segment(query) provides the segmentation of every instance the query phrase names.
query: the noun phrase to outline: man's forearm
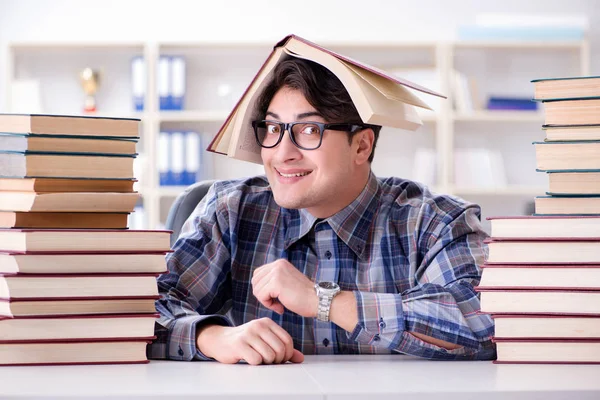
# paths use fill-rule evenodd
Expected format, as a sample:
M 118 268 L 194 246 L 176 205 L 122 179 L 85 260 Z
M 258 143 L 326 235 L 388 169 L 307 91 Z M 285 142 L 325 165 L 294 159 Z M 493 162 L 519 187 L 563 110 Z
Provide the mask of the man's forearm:
M 349 291 L 342 291 L 333 299 L 330 311 L 330 320 L 337 325 L 349 332 L 352 332 L 355 328 L 358 321 L 358 312 L 356 299 L 353 292 Z M 412 335 L 428 343 L 442 347 L 448 350 L 456 349 L 460 347 L 459 345 L 434 338 L 423 334 L 410 332 Z
M 353 331 L 358 321 L 357 303 L 353 292 L 349 291 L 343 291 L 333 298 L 330 310 L 330 320 L 337 325 L 349 332 Z

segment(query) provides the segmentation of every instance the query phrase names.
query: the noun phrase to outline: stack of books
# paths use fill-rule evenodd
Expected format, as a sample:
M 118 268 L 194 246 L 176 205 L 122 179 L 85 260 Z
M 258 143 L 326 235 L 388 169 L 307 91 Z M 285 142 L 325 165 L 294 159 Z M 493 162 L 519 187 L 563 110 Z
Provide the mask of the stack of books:
M 156 276 L 166 270 L 165 255 L 169 250 L 169 231 L 127 230 L 127 217 L 135 205 L 139 195 L 133 191 L 133 161 L 140 120 L 39 115 L 0 115 L 0 261 L 0 365 L 131 363 L 147 362 L 145 347 L 152 338 L 156 314 L 154 302 L 158 297 Z
M 496 324 L 495 339 L 499 363 L 600 363 L 600 182 L 599 177 L 600 163 L 600 78 L 596 77 L 535 80 L 535 99 L 540 100 L 545 107 L 547 137 L 544 142 L 535 143 L 538 171 L 547 172 L 550 177 L 548 195 L 535 198 L 535 214 L 531 216 L 491 218 L 491 238 L 488 242 L 489 254 L 483 269 L 482 278 L 477 290 L 481 292 L 481 311 L 492 314 Z

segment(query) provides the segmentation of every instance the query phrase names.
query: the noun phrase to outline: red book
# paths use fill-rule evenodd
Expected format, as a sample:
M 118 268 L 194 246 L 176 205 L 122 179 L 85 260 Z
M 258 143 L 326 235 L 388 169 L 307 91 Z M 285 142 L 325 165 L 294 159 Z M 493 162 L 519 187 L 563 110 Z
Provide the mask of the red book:
M 481 312 L 495 314 L 565 314 L 588 315 L 600 314 L 600 288 L 592 290 L 578 290 L 554 288 L 550 290 L 542 290 L 538 289 L 532 290 L 523 289 L 517 290 L 508 290 L 497 288 L 491 289 L 476 287 L 476 291 L 480 292 L 480 302 Z
M 146 352 L 146 346 L 151 342 L 151 338 L 133 338 L 125 340 L 104 340 L 100 341 L 88 340 L 39 341 L 35 342 L 14 342 L 0 344 L 0 365 L 49 365 L 72 364 L 115 364 L 138 363 L 147 363 Z
M 156 274 L 89 274 L 81 275 L 71 274 L 67 275 L 53 274 L 49 275 L 37 274 L 14 274 L 12 275 L 0 275 L 0 299 L 28 300 L 50 300 L 54 298 L 65 298 L 78 299 L 93 298 L 97 299 L 118 297 L 125 298 L 129 297 L 133 298 L 158 296 L 158 292 L 156 280 Z
M 80 315 L 58 316 L 19 316 L 11 318 L 0 318 L 0 344 L 17 342 L 27 342 L 77 340 L 90 340 L 101 341 L 128 340 L 134 338 L 151 338 L 154 334 L 154 327 L 155 321 L 159 314 L 107 314 L 105 315 Z
M 567 238 L 600 238 L 600 215 L 593 216 L 573 215 L 566 216 L 546 215 L 534 215 L 532 216 L 500 216 L 487 218 L 490 222 L 492 239 L 523 239 L 558 238 L 562 237 Z
M 481 280 L 478 286 L 482 289 L 561 289 L 600 290 L 600 264 L 483 264 Z
M 166 252 L 170 250 L 170 237 L 171 231 L 161 230 L 132 230 L 68 229 L 0 229 L 0 251 L 9 252 L 45 252 L 62 253 L 66 252 L 79 253 L 95 252 L 99 253 L 132 252 Z
M 492 314 L 495 324 L 495 336 L 496 340 L 507 339 L 529 339 L 544 340 L 556 338 L 583 339 L 588 339 L 600 340 L 600 314 L 594 315 L 536 315 L 514 314 Z
M 76 299 L 72 298 L 32 299 L 0 299 L 0 316 L 8 317 L 29 316 L 52 316 L 75 315 L 100 314 L 136 314 L 140 313 L 153 314 L 156 312 L 155 305 L 155 301 L 160 296 L 147 296 L 140 297 L 88 298 Z
M 108 274 L 131 273 L 145 273 L 158 274 L 166 272 L 165 251 L 157 252 L 102 253 L 86 252 L 69 253 L 35 252 L 22 253 L 14 252 L 0 252 L 0 274 L 85 274 L 104 273 Z
M 536 238 L 512 238 L 508 239 L 495 237 L 485 241 L 488 247 L 489 253 L 486 262 L 492 264 L 569 264 L 573 263 L 580 264 L 600 264 L 600 238 L 576 238 L 572 237 Z
M 600 339 L 585 340 L 556 338 L 544 340 L 532 339 L 504 339 L 494 338 L 497 350 L 497 359 L 494 363 L 541 364 L 600 364 Z

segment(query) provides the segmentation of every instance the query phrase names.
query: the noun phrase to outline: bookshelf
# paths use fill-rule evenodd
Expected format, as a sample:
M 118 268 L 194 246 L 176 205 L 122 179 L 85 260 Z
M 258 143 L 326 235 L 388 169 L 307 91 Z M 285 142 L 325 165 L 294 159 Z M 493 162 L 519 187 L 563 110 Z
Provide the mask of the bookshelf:
M 412 179 L 430 179 L 428 183 L 434 190 L 459 196 L 482 205 L 484 215 L 523 214 L 534 196 L 543 194 L 546 186 L 545 176 L 536 172 L 532 141 L 540 139 L 543 114 L 539 111 L 486 111 L 478 108 L 468 112 L 454 110 L 452 71 L 456 69 L 477 81 L 478 95 L 482 97 L 492 94 L 518 94 L 530 98 L 534 90 L 529 81 L 533 78 L 589 74 L 590 56 L 589 42 L 480 42 L 466 42 L 319 43 L 333 50 L 390 71 L 397 71 L 407 78 L 448 95 L 450 100 L 432 104 L 436 113 L 422 113 L 423 127 L 414 133 L 384 127 L 377 146 L 373 169 L 378 176 L 400 176 Z M 160 130 L 191 130 L 201 133 L 201 148 L 206 147 L 270 51 L 271 43 L 162 42 L 87 43 L 9 43 L 7 49 L 5 104 L 11 104 L 11 83 L 18 79 L 38 80 L 45 113 L 80 114 L 83 95 L 77 76 L 78 71 L 87 66 L 100 69 L 102 76 L 98 97 L 98 115 L 136 117 L 142 120 L 140 133 L 137 188 L 143 197 L 144 219 L 137 228 L 156 228 L 164 224 L 170 205 L 185 186 L 159 186 L 157 162 L 157 141 Z M 494 187 L 455 184 L 455 158 L 457 151 L 466 146 L 488 147 L 502 153 L 507 183 Z M 184 56 L 186 63 L 186 90 L 184 111 L 160 111 L 158 104 L 157 71 L 160 55 Z M 230 159 L 224 156 L 203 152 L 200 176 L 204 179 L 229 179 L 262 173 L 262 166 Z M 143 57 L 147 73 L 144 112 L 134 112 L 131 88 L 131 60 L 138 55 Z M 430 158 L 419 158 L 419 154 L 429 154 Z

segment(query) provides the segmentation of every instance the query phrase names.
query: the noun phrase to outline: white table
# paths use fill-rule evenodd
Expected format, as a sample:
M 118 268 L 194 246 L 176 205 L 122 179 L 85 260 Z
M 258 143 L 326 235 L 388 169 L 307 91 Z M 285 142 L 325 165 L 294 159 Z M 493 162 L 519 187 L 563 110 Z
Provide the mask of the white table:
M 125 399 L 201 399 L 216 398 L 220 400 L 237 399 L 375 399 L 379 400 L 396 399 L 492 400 L 497 399 L 600 399 L 600 365 L 495 365 L 490 362 L 426 361 L 404 356 L 307 356 L 304 363 L 272 366 L 224 365 L 212 362 L 190 362 L 156 361 L 143 365 L 71 366 L 41 367 L 0 367 L 0 399 L 92 399 L 96 398 Z

